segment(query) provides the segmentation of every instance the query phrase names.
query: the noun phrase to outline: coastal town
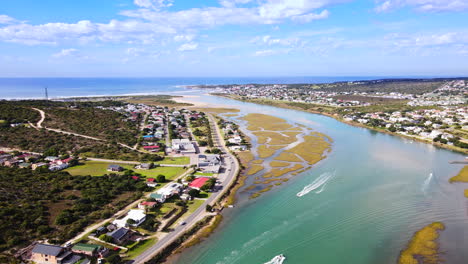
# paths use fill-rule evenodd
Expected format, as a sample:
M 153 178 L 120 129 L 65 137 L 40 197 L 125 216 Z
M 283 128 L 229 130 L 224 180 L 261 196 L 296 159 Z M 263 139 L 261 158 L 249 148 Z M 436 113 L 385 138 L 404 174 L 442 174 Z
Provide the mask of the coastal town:
M 434 142 L 443 145 L 468 150 L 468 80 L 462 79 L 442 82 L 432 90 L 418 93 L 405 92 L 385 91 L 363 91 L 359 88 L 364 82 L 348 82 L 346 91 L 340 91 L 336 88 L 330 89 L 331 84 L 323 84 L 324 87 L 314 86 L 300 87 L 280 84 L 272 85 L 246 85 L 216 86 L 202 87 L 215 89 L 213 93 L 235 99 L 259 102 L 265 104 L 287 102 L 292 108 L 296 107 L 306 109 L 310 106 L 316 112 L 324 113 L 350 123 L 429 142 Z
M 132 122 L 138 125 L 138 139 L 134 146 L 127 146 L 134 151 L 157 157 L 156 161 L 119 160 L 92 157 L 88 155 L 77 155 L 72 152 L 41 153 L 3 147 L 0 153 L 0 166 L 11 169 L 17 169 L 39 173 L 66 173 L 72 176 L 104 177 L 117 178 L 124 177 L 144 191 L 133 200 L 124 201 L 121 210 L 86 227 L 72 237 L 61 243 L 54 243 L 47 239 L 38 239 L 23 248 L 15 250 L 15 258 L 39 264 L 131 263 L 145 263 L 162 252 L 177 239 L 188 232 L 195 232 L 200 223 L 208 224 L 224 209 L 223 200 L 239 173 L 240 165 L 233 153 L 248 150 L 247 142 L 236 124 L 222 121 L 217 117 L 200 111 L 142 104 L 123 103 L 116 106 L 95 106 L 100 111 L 110 111 L 118 113 L 128 122 Z M 29 122 L 18 122 L 10 125 L 11 129 L 22 127 L 32 130 L 42 127 L 43 118 L 36 124 Z M 67 222 L 68 212 L 64 211 L 54 220 L 57 225 Z M 73 134 L 64 130 L 60 132 Z

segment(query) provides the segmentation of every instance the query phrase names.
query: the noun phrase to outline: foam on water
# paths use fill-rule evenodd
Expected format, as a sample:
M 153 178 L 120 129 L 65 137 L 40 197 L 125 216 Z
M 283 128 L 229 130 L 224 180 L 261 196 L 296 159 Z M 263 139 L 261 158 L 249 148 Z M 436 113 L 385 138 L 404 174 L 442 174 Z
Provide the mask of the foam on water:
M 263 263 L 266 264 L 282 264 L 285 260 L 286 259 L 282 254 L 277 256 L 276 256 L 271 260 L 269 262 Z
M 301 197 L 309 193 L 310 192 L 322 187 L 323 188 L 319 190 L 315 193 L 317 194 L 321 193 L 324 189 L 324 188 L 327 183 L 335 174 L 335 172 L 331 173 L 330 172 L 326 172 L 322 174 L 315 180 L 310 184 L 304 187 L 303 190 L 302 190 L 296 194 L 297 197 Z

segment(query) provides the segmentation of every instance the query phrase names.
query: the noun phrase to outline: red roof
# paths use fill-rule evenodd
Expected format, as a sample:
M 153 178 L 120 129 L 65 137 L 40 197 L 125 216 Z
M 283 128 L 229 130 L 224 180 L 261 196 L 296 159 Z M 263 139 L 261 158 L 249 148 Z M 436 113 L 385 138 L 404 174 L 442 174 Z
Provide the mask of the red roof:
M 155 179 L 153 178 L 149 178 L 148 177 L 147 182 L 155 182 Z
M 74 159 L 70 157 L 71 158 L 68 158 L 61 161 L 64 163 L 68 163 L 72 160 Z
M 189 186 L 193 188 L 200 188 L 211 178 L 204 177 L 201 177 L 197 178 L 190 183 Z
M 161 147 L 157 146 L 145 146 L 142 148 L 147 149 L 158 149 Z
M 144 206 L 148 206 L 151 207 L 156 205 L 157 203 L 158 202 L 154 202 L 144 201 L 145 202 L 141 202 L 140 205 Z
M 137 180 L 140 178 L 137 176 L 132 176 L 132 179 Z

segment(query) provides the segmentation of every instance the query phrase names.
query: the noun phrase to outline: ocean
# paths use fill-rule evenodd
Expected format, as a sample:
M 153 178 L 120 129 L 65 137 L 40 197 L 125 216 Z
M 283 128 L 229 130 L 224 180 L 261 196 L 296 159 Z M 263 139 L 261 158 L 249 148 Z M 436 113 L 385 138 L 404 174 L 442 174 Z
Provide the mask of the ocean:
M 49 97 L 51 99 L 64 97 L 87 96 L 121 95 L 166 94 L 191 94 L 190 90 L 182 86 L 193 85 L 236 84 L 246 84 L 250 83 L 269 84 L 308 83 L 326 83 L 342 81 L 367 80 L 385 78 L 390 77 L 362 76 L 354 76 L 352 77 L 260 77 L 238 78 L 234 77 L 224 78 L 220 77 L 178 78 L 0 78 L 0 99 L 40 99 L 45 98 L 45 87 L 47 87 Z

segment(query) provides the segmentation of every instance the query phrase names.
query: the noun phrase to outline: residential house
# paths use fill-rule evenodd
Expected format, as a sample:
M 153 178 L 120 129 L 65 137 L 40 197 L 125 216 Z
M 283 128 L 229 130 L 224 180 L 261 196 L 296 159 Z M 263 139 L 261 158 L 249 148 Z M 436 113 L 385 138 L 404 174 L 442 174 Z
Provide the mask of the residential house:
M 46 163 L 40 162 L 42 163 L 38 163 L 32 164 L 32 170 L 36 170 L 38 168 L 48 166 L 48 164 Z
M 188 139 L 173 139 L 172 142 L 172 150 L 182 154 L 195 154 L 196 152 L 196 150 L 194 144 Z
M 212 154 L 209 155 L 203 154 L 199 155 L 198 156 L 198 166 L 203 172 L 210 173 L 219 173 L 220 168 L 222 164 L 221 156 L 220 155 Z
M 82 257 L 72 255 L 74 254 L 65 248 L 59 246 L 46 244 L 36 244 L 31 253 L 32 253 L 31 257 L 31 261 L 37 264 L 63 264 L 68 263 L 72 264 L 78 262 Z
M 129 226 L 136 227 L 143 223 L 146 219 L 146 214 L 144 210 L 138 209 L 131 209 L 127 214 L 126 216 L 120 219 L 113 220 L 113 224 L 117 226 L 118 227 L 124 227 Z M 132 224 L 128 224 L 127 220 L 131 219 L 135 222 Z
M 154 178 L 148 178 L 146 182 L 146 185 L 150 187 L 154 187 L 153 188 L 157 186 L 158 186 L 158 184 Z
M 120 227 L 111 232 L 107 233 L 108 236 L 112 237 L 114 243 L 118 244 L 122 244 L 126 242 L 130 238 L 131 234 L 131 232 L 129 229 L 122 227 Z
M 200 177 L 195 179 L 189 184 L 189 186 L 190 188 L 200 190 L 203 185 L 209 180 L 211 179 L 207 177 Z
M 68 164 L 66 163 L 62 163 L 64 164 L 52 164 L 49 168 L 50 171 L 58 171 L 68 168 Z
M 153 208 L 159 203 L 155 202 L 143 201 L 145 202 L 141 202 L 138 204 L 138 208 L 140 209 L 145 210 L 148 208 Z
M 107 171 L 115 172 L 119 172 L 123 171 L 123 168 L 121 166 L 113 164 L 112 164 L 108 166 Z
M 143 170 L 148 170 L 152 168 L 153 166 L 153 164 L 149 163 L 142 163 L 135 168 Z
M 82 254 L 90 256 L 96 256 L 98 252 L 101 247 L 100 245 L 91 244 L 77 243 L 71 248 L 72 252 L 78 254 Z

